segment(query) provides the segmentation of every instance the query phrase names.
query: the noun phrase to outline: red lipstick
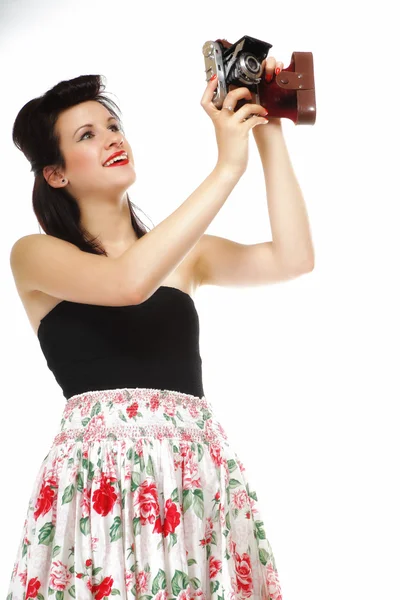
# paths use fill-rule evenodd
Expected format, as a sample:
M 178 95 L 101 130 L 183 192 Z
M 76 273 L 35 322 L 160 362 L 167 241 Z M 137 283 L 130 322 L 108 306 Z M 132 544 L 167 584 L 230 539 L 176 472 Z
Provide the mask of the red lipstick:
M 123 150 L 116 152 L 109 156 L 105 162 L 104 161 L 103 166 L 109 161 L 114 158 L 122 154 L 126 154 L 128 153 L 124 150 Z M 125 161 L 123 161 L 124 163 L 129 162 L 129 160 Z M 122 162 L 119 162 L 118 164 L 122 164 Z M 117 164 L 117 163 L 113 163 L 116 164 Z M 112 164 L 111 166 L 113 166 Z

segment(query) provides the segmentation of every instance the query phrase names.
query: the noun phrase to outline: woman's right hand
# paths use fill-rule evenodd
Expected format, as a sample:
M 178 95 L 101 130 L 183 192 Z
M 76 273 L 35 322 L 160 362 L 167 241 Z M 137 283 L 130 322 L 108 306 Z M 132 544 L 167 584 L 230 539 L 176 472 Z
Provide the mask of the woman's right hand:
M 265 108 L 258 104 L 246 103 L 234 113 L 234 109 L 239 99 L 245 98 L 252 99 L 252 95 L 249 89 L 245 87 L 239 87 L 230 91 L 225 97 L 222 108 L 218 109 L 212 102 L 213 95 L 217 86 L 218 78 L 209 81 L 201 101 L 201 105 L 212 120 L 215 128 L 218 147 L 218 163 L 241 176 L 247 168 L 248 158 L 248 143 L 249 131 L 254 127 L 268 122 L 264 116 L 266 112 Z

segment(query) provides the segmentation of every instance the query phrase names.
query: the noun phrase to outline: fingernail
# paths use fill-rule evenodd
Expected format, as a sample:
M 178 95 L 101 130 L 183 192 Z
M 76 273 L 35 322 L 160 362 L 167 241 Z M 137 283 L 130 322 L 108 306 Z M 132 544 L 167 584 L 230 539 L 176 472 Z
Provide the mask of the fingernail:
M 277 67 L 275 71 L 276 75 L 280 75 L 279 74 L 281 71 L 281 69 Z
M 218 74 L 214 74 L 211 78 L 210 81 L 212 81 L 216 79 L 217 75 Z
M 273 78 L 273 74 L 269 73 L 268 73 L 266 77 L 267 82 L 270 82 L 272 79 Z

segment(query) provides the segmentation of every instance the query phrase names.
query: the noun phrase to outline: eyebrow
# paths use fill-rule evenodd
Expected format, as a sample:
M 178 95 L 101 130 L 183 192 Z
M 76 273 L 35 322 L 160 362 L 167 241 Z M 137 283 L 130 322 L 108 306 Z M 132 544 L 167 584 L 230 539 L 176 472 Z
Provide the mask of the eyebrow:
M 74 132 L 73 137 L 75 136 L 78 131 L 82 128 L 87 127 L 92 127 L 95 125 L 91 124 L 86 124 L 81 126 Z M 112 116 L 107 119 L 107 123 L 112 120 L 117 120 L 116 117 L 115 117 Z

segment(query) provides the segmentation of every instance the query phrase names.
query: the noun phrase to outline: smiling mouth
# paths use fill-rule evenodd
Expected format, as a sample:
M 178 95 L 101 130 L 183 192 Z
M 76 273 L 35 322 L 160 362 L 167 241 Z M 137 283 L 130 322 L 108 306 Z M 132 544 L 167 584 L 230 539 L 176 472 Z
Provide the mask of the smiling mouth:
M 105 167 L 105 168 L 109 168 L 118 166 L 122 166 L 125 165 L 129 163 L 129 159 L 125 159 L 121 160 L 118 160 L 110 165 L 106 166 Z

